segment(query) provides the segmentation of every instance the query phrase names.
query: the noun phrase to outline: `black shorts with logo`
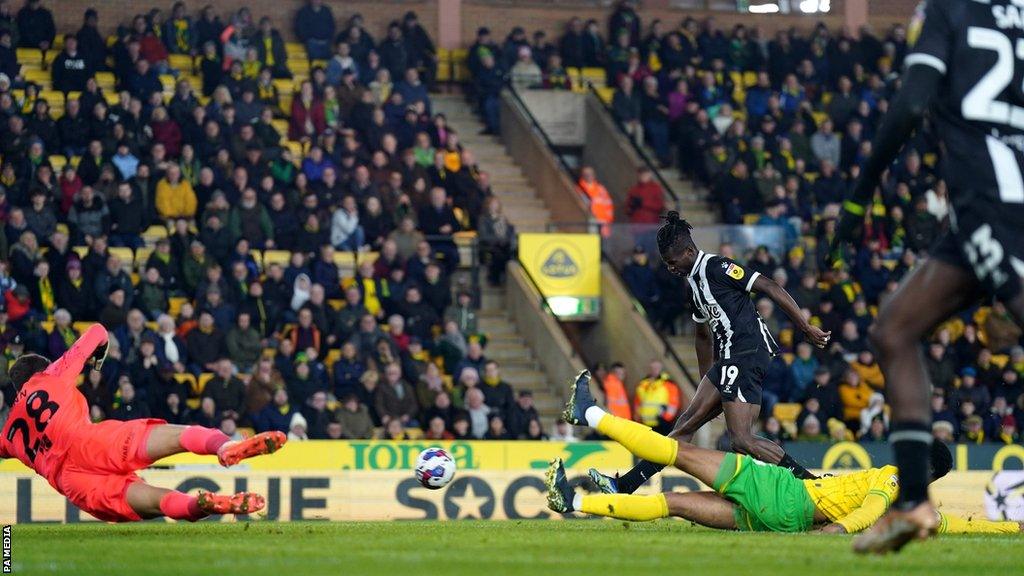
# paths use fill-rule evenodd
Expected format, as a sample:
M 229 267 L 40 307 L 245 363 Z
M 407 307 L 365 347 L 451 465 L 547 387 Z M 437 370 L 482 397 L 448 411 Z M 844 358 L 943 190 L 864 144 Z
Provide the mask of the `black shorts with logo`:
M 985 294 L 1008 302 L 1021 293 L 1022 283 L 1021 278 L 1024 274 L 1024 204 L 1003 202 L 989 193 L 964 191 L 950 194 L 952 201 L 949 231 L 937 241 L 930 254 L 935 258 L 966 270 L 976 278 Z
M 755 350 L 739 354 L 732 354 L 729 359 L 721 359 L 716 362 L 706 376 L 718 389 L 722 402 L 739 402 L 760 405 L 762 400 L 762 383 L 768 365 L 773 357 L 764 347 L 759 347 Z

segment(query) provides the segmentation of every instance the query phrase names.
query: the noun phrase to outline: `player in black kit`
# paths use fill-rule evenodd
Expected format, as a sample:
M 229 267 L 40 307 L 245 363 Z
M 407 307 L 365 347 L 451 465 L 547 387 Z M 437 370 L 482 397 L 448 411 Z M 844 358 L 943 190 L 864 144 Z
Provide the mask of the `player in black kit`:
M 700 372 L 704 375 L 692 400 L 678 419 L 670 436 L 688 443 L 699 428 L 724 412 L 733 451 L 789 469 L 797 478 L 810 479 L 815 477 L 793 459 L 778 444 L 753 434 L 752 428 L 760 413 L 761 383 L 771 357 L 778 353 L 778 346 L 754 306 L 749 293 L 762 293 L 775 302 L 813 345 L 824 348 L 831 334 L 809 323 L 790 295 L 774 281 L 756 272 L 748 271 L 730 259 L 703 252 L 695 245 L 690 232 L 693 227 L 672 210 L 656 236 L 662 258 L 670 273 L 686 277 L 691 290 L 697 325 L 696 350 Z M 642 460 L 622 477 L 614 478 L 590 470 L 591 479 L 605 492 L 631 493 L 665 466 Z
M 1024 7 L 1019 0 L 931 0 L 919 6 L 910 33 L 912 46 L 906 60 L 902 88 L 881 125 L 874 141 L 874 150 L 843 209 L 834 256 L 845 242 L 859 243 L 865 214 L 880 179 L 930 109 L 932 127 L 944 151 L 943 169 L 951 204 L 949 232 L 930 250 L 932 257 L 911 273 L 879 313 L 871 338 L 879 357 L 892 410 L 892 443 L 901 484 L 897 501 L 872 529 L 854 540 L 854 551 L 882 553 L 897 550 L 913 539 L 933 535 L 939 521 L 927 494 L 930 433 L 929 381 L 920 350 L 920 341 L 946 318 L 977 303 L 983 297 L 1003 301 L 1020 325 L 1024 316 L 1021 277 L 1024 272 L 1024 175 Z

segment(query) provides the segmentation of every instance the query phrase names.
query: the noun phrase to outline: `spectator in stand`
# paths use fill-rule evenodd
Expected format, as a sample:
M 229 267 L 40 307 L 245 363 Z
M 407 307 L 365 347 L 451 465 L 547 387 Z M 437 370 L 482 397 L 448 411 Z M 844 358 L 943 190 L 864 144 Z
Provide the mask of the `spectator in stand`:
M 647 376 L 638 383 L 635 394 L 634 407 L 634 417 L 637 421 L 646 425 L 657 431 L 669 431 L 674 424 L 676 416 L 681 406 L 680 392 L 678 386 L 670 380 L 661 362 L 657 360 L 652 360 L 649 365 Z
M 656 310 L 660 300 L 660 292 L 655 273 L 649 262 L 647 253 L 642 246 L 635 246 L 630 262 L 622 268 L 622 280 L 633 295 L 648 313 L 652 314 Z
M 156 209 L 160 217 L 166 220 L 181 219 L 191 219 L 195 217 L 197 208 L 197 198 L 190 182 L 182 178 L 180 166 L 171 163 L 167 168 L 165 177 L 158 182 L 156 189 Z
M 626 368 L 621 362 L 614 362 L 610 369 L 600 382 L 605 399 L 605 406 L 610 413 L 620 417 L 632 420 L 633 416 L 626 383 Z
M 600 225 L 602 235 L 608 237 L 611 233 L 611 224 L 615 221 L 614 205 L 610 194 L 603 184 L 597 181 L 596 174 L 592 166 L 584 165 L 580 171 L 580 177 L 577 184 L 588 198 L 590 203 L 591 214 Z
M 17 15 L 17 28 L 19 32 L 18 47 L 39 49 L 45 53 L 53 44 L 56 34 L 54 19 L 51 11 L 43 6 L 41 0 L 27 0 Z
M 419 410 L 414 389 L 404 380 L 400 363 L 393 362 L 384 367 L 384 379 L 377 388 L 374 399 L 377 412 L 380 416 L 383 423 L 386 424 L 392 420 L 396 420 L 405 426 L 417 426 L 417 418 Z
M 93 63 L 78 48 L 78 41 L 76 36 L 69 34 L 65 36 L 64 48 L 51 65 L 53 89 L 66 93 L 71 92 L 82 92 L 85 88 L 87 79 L 93 76 L 94 72 Z
M 612 109 L 613 115 L 627 133 L 638 143 L 643 143 L 643 129 L 641 118 L 643 105 L 641 95 L 636 93 L 633 77 L 623 76 L 618 82 L 617 88 L 612 99 Z
M 360 403 L 357 395 L 351 393 L 341 398 L 340 405 L 335 412 L 334 417 L 341 423 L 344 437 L 350 439 L 368 439 L 372 437 L 374 427 L 367 406 Z
M 488 135 L 500 135 L 500 94 L 504 84 L 505 72 L 496 61 L 494 54 L 487 50 L 480 58 L 478 71 L 474 72 L 474 90 L 477 96 L 478 104 L 486 126 L 482 133 Z
M 642 165 L 637 171 L 637 181 L 628 191 L 625 210 L 632 224 L 660 224 L 661 216 L 665 208 L 665 193 L 660 184 L 654 180 L 653 175 L 649 168 Z

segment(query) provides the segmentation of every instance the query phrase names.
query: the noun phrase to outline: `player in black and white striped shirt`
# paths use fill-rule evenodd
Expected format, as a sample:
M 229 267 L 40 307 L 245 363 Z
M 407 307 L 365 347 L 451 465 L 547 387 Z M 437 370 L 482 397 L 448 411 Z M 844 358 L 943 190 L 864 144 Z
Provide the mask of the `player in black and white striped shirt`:
M 830 333 L 810 324 L 790 295 L 774 281 L 755 272 L 749 271 L 730 259 L 700 251 L 691 237 L 691 226 L 673 210 L 658 233 L 658 243 L 662 258 L 671 273 L 686 277 L 691 289 L 697 325 L 696 349 L 700 371 L 704 376 L 691 402 L 679 418 L 671 436 L 688 443 L 700 427 L 724 412 L 733 451 L 787 468 L 800 478 L 815 478 L 806 469 L 795 461 L 777 444 L 754 434 L 752 428 L 761 411 L 761 384 L 771 357 L 778 353 L 778 346 L 754 306 L 750 294 L 757 291 L 775 302 L 814 345 L 823 348 L 830 338 Z M 606 492 L 631 493 L 664 467 L 647 461 L 642 461 L 622 477 L 614 479 L 591 469 L 591 478 Z

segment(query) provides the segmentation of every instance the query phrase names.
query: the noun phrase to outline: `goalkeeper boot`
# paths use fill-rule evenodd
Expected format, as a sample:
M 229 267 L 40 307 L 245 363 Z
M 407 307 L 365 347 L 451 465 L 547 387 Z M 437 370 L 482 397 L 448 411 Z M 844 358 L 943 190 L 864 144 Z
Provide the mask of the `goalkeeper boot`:
M 571 389 L 570 398 L 562 415 L 563 419 L 568 423 L 573 425 L 586 426 L 587 422 L 585 414 L 587 409 L 596 404 L 591 394 L 589 386 L 591 379 L 591 373 L 587 370 L 583 370 L 578 375 L 574 381 Z
M 208 514 L 248 514 L 258 512 L 265 507 L 265 498 L 257 493 L 241 492 L 234 495 L 219 495 L 206 492 L 200 492 L 197 497 L 197 504 L 202 511 Z
M 261 433 L 249 438 L 238 441 L 226 442 L 218 451 L 218 458 L 221 465 L 227 467 L 232 466 L 245 459 L 260 455 L 273 453 L 280 449 L 287 441 L 287 436 L 281 431 L 270 431 Z
M 617 494 L 618 492 L 617 482 L 618 478 L 603 474 L 594 468 L 589 468 L 588 475 L 591 480 L 599 489 L 602 494 Z
M 555 458 L 550 464 L 546 475 L 547 497 L 548 507 L 555 512 L 564 513 L 573 512 L 573 500 L 576 493 L 568 481 L 563 462 L 561 458 Z

